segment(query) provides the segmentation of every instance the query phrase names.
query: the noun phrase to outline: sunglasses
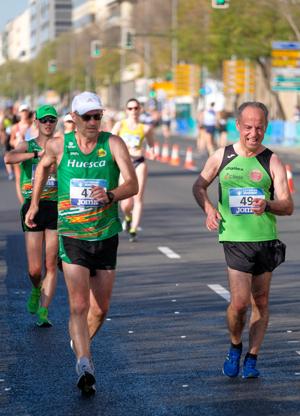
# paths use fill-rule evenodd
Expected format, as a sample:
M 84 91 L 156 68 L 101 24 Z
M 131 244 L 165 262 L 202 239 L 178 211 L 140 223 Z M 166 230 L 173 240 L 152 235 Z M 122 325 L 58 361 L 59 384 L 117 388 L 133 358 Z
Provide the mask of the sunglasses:
M 132 111 L 133 110 L 137 110 L 140 108 L 136 106 L 137 107 L 127 107 L 127 110 Z
M 52 123 L 52 124 L 56 122 L 57 120 L 57 118 L 53 117 L 49 117 L 45 116 L 47 117 L 43 117 L 38 120 L 39 122 L 43 124 L 48 123 Z
M 98 121 L 102 119 L 102 114 L 98 114 L 90 115 L 86 114 L 80 115 L 78 114 L 83 121 L 87 122 L 91 120 L 92 119 L 96 121 Z

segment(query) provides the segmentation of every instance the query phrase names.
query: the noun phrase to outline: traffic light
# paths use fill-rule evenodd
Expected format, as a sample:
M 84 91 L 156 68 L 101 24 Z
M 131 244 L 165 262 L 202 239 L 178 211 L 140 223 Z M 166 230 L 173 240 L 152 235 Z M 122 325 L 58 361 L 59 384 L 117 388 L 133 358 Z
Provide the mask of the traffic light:
M 48 61 L 48 72 L 49 74 L 53 74 L 57 72 L 57 64 L 56 60 L 52 60 Z
M 133 31 L 131 30 L 127 30 L 125 34 L 125 38 L 124 47 L 126 49 L 133 49 L 134 47 L 134 37 L 135 35 Z
M 228 8 L 229 6 L 229 1 L 231 0 L 212 0 L 212 7 L 215 8 Z
M 98 40 L 92 40 L 90 46 L 90 56 L 93 58 L 99 58 L 101 54 L 101 42 Z
M 152 98 L 156 98 L 156 94 L 157 96 L 156 91 L 154 88 L 151 88 L 149 92 L 149 97 Z

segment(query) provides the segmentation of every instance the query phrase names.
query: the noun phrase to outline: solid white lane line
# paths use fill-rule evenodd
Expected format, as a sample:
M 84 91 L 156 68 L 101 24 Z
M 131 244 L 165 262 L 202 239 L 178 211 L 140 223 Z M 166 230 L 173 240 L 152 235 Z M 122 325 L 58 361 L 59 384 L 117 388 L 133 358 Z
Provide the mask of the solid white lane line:
M 212 285 L 208 285 L 208 287 L 222 297 L 227 301 L 229 302 L 230 300 L 230 294 L 228 290 L 227 290 L 222 286 L 218 284 L 210 284 Z
M 163 246 L 159 246 L 161 247 L 158 247 L 158 250 L 162 252 L 164 254 L 169 258 L 176 259 L 182 257 L 176 253 L 168 247 Z

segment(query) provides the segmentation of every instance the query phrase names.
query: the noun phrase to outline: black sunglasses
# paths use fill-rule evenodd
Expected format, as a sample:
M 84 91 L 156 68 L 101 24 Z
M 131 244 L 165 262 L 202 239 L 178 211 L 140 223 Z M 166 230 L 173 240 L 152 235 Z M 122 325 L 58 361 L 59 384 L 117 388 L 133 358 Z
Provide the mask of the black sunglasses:
M 137 107 L 127 107 L 127 110 L 131 111 L 132 110 L 137 110 L 140 108 L 136 106 Z
M 54 117 L 50 117 L 46 116 L 47 117 L 43 117 L 40 119 L 38 121 L 43 124 L 48 123 L 52 123 L 52 124 L 56 122 L 58 120 Z
M 99 114 L 90 115 L 88 114 L 79 115 L 83 121 L 87 122 L 91 120 L 92 119 L 96 121 L 97 121 L 101 120 L 102 116 L 103 115 L 99 113 Z

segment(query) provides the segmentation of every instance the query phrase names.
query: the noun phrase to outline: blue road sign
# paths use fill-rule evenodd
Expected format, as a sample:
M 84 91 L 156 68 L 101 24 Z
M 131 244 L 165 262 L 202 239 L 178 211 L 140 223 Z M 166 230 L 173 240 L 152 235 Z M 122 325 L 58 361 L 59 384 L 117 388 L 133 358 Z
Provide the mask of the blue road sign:
M 274 41 L 273 43 L 272 41 L 272 49 L 287 50 L 299 50 L 300 48 L 300 42 L 279 41 L 278 41 Z

